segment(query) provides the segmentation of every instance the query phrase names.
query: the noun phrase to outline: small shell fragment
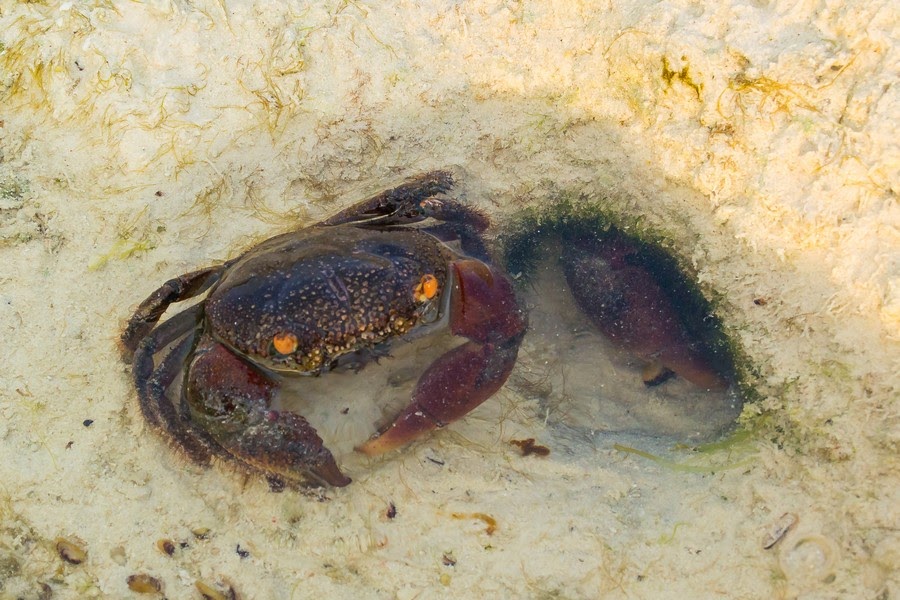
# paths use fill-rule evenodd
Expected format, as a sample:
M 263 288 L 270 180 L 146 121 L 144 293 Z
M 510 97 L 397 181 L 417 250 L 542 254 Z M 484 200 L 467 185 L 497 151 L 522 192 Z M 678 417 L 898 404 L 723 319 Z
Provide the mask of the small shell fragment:
M 82 548 L 80 544 L 63 538 L 57 538 L 56 543 L 56 548 L 59 555 L 62 559 L 71 564 L 77 565 L 83 563 L 87 557 L 87 552 Z
M 237 600 L 237 595 L 233 587 L 226 582 L 221 582 L 215 587 L 207 584 L 201 581 L 197 580 L 194 585 L 198 591 L 205 600 Z
M 176 548 L 175 543 L 168 539 L 159 539 L 156 543 L 156 547 L 161 552 L 169 556 L 175 555 Z
M 791 528 L 795 526 L 798 521 L 798 517 L 793 513 L 788 512 L 781 515 L 770 528 L 763 540 L 763 549 L 769 549 L 775 546 L 788 532 Z
M 51 586 L 45 582 L 41 582 L 39 585 L 39 591 L 37 596 L 38 600 L 50 600 L 53 594 L 53 590 Z
M 161 591 L 162 587 L 161 582 L 156 578 L 144 573 L 127 576 L 126 582 L 129 588 L 133 591 L 139 593 L 157 593 Z
M 476 519 L 482 521 L 486 526 L 484 531 L 487 535 L 491 535 L 497 530 L 497 521 L 490 515 L 480 512 L 476 512 L 472 513 L 452 513 L 451 516 L 455 519 Z

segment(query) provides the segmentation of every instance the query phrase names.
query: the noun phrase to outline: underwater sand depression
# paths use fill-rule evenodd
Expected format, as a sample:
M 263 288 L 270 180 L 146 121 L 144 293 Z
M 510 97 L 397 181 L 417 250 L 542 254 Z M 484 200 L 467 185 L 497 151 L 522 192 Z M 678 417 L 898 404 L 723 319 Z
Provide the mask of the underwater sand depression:
M 696 285 L 657 244 L 626 234 L 611 224 L 599 206 L 573 207 L 564 200 L 526 213 L 501 236 L 508 267 L 515 276 L 532 324 L 518 365 L 523 395 L 539 394 L 546 421 L 593 433 L 641 433 L 682 443 L 709 441 L 733 428 L 743 405 L 734 353 L 710 303 L 701 294 Z
M 897 13 L 890 3 L 847 2 L 821 7 L 729 3 L 710 9 L 679 1 L 658 3 L 441 3 L 197 4 L 19 3 L 0 6 L 0 314 L 4 368 L 0 393 L 0 597 L 128 597 L 135 582 L 160 585 L 166 597 L 199 597 L 201 589 L 261 598 L 335 597 L 392 598 L 493 595 L 517 597 L 678 597 L 714 594 L 742 597 L 893 597 L 898 592 L 898 387 L 900 328 L 898 271 Z M 530 297 L 555 301 L 531 318 L 553 343 L 526 342 L 510 384 L 466 418 L 403 451 L 372 461 L 346 450 L 355 482 L 311 497 L 293 490 L 273 494 L 266 483 L 224 466 L 193 467 L 144 424 L 115 342 L 134 305 L 169 277 L 232 257 L 261 239 L 318 221 L 410 175 L 451 165 L 459 172 L 455 196 L 489 213 L 499 228 L 564 198 L 595 206 L 654 238 L 696 284 L 737 350 L 738 379 L 751 391 L 734 425 L 730 405 L 698 430 L 695 410 L 654 419 L 678 377 L 647 390 L 628 358 L 605 364 L 625 378 L 621 393 L 593 394 L 584 374 L 601 370 L 589 356 L 599 344 L 566 299 L 550 238 Z M 631 399 L 632 411 L 596 412 L 614 397 Z

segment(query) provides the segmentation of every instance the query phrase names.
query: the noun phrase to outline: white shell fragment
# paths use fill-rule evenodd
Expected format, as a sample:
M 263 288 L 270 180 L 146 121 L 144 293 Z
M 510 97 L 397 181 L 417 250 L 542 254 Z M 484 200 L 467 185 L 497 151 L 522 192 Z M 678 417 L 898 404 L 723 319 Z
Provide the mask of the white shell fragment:
M 770 549 L 776 545 L 788 532 L 792 528 L 797 524 L 798 518 L 795 513 L 786 512 L 777 519 L 768 531 L 763 540 L 763 549 Z

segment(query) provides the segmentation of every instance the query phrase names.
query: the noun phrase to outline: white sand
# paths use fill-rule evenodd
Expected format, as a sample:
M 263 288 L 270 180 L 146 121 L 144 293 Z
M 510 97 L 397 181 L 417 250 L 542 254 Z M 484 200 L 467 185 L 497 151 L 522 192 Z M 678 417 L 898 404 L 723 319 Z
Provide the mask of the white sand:
M 161 581 L 167 598 L 198 598 L 193 582 L 230 582 L 241 598 L 629 597 L 890 598 L 900 596 L 900 420 L 897 403 L 900 362 L 900 146 L 897 141 L 900 15 L 884 2 L 688 2 L 472 2 L 310 3 L 241 2 L 57 3 L 0 2 L 0 322 L 0 597 L 52 598 L 127 597 L 127 576 L 146 572 Z M 709 457 L 668 451 L 672 443 L 555 426 L 527 383 L 541 364 L 529 338 L 511 385 L 461 423 L 381 460 L 345 459 L 354 483 L 319 500 L 291 491 L 272 495 L 264 482 L 220 467 L 205 470 L 188 465 L 142 423 L 127 368 L 120 362 L 114 340 L 134 305 L 167 278 L 227 257 L 276 232 L 313 222 L 412 173 L 448 166 L 460 173 L 459 195 L 504 220 L 521 208 L 562 194 L 609 199 L 616 212 L 665 234 L 718 303 L 720 316 L 757 369 L 760 400 L 744 411 L 756 441 Z M 612 448 L 617 443 L 664 455 L 677 463 L 744 465 L 712 475 L 683 472 Z M 763 538 L 786 511 L 800 519 L 778 546 L 763 550 Z M 63 563 L 54 548 L 59 536 L 78 542 L 89 554 L 80 566 Z M 533 436 L 553 450 L 548 458 L 522 457 L 507 441 Z M 167 557 L 154 544 L 162 537 L 189 544 Z M 198 541 L 190 531 L 206 527 L 210 538 Z M 490 534 L 477 512 L 496 519 Z

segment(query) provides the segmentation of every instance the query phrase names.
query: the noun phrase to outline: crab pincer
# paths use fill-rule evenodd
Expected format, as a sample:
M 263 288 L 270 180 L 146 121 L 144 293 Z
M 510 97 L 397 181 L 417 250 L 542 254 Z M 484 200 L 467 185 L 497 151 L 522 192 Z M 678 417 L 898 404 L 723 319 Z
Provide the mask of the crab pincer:
M 377 455 L 398 447 L 426 432 L 446 425 L 464 416 L 497 392 L 507 379 L 515 363 L 519 346 L 526 329 L 524 314 L 518 309 L 514 292 L 508 278 L 478 260 L 463 260 L 451 264 L 455 288 L 450 307 L 450 327 L 453 334 L 467 338 L 467 342 L 451 350 L 432 363 L 420 378 L 413 392 L 411 404 L 397 416 L 390 426 L 357 449 L 369 455 Z

